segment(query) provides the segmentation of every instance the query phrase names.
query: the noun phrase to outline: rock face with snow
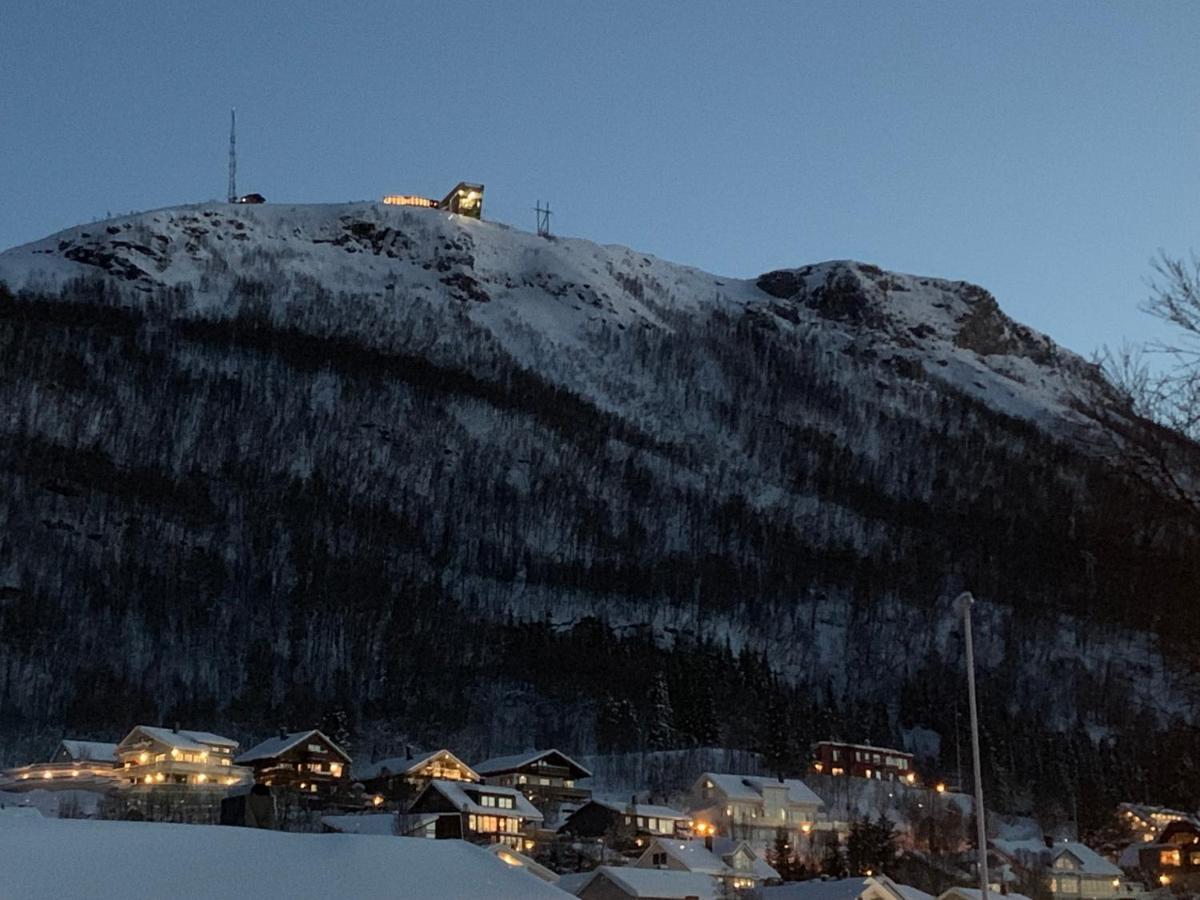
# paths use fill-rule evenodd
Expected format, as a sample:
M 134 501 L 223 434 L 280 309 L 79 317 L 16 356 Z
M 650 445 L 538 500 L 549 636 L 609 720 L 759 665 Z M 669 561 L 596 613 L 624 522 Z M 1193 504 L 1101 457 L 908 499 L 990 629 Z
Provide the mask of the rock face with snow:
M 62 723 L 103 736 L 132 721 L 178 718 L 235 731 L 347 710 L 361 736 L 396 732 L 496 753 L 536 743 L 585 750 L 596 741 L 637 744 L 650 674 L 661 669 L 669 684 L 674 741 L 759 742 L 763 689 L 746 660 L 767 654 L 768 666 L 845 736 L 895 741 L 919 726 L 949 741 L 961 654 L 948 598 L 966 586 L 982 599 L 980 646 L 989 690 L 1023 704 L 992 709 L 1046 728 L 1134 729 L 1135 710 L 1152 709 L 1153 728 L 1191 707 L 1171 647 L 1163 646 L 1153 620 L 1194 590 L 1195 533 L 1095 452 L 1096 429 L 1079 402 L 1108 390 L 1091 365 L 1006 316 L 981 287 L 834 261 L 741 280 L 716 276 L 621 248 L 529 234 L 432 210 L 366 204 L 252 207 L 211 204 L 162 210 L 79 227 L 0 255 L 0 610 L 0 682 L 7 746 Z M 713 684 L 698 689 L 680 663 L 687 653 L 711 666 Z M 573 652 L 583 628 L 594 651 L 585 667 Z

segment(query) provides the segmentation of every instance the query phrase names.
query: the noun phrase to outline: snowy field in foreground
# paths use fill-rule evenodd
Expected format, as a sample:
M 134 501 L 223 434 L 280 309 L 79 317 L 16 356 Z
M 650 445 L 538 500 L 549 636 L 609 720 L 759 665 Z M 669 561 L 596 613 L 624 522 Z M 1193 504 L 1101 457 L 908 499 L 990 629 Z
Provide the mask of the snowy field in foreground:
M 212 900 L 240 897 L 262 900 L 328 900 L 332 898 L 397 898 L 417 900 L 466 900 L 470 898 L 549 900 L 569 896 L 529 873 L 511 867 L 486 851 L 460 841 L 438 841 L 377 836 L 292 834 L 241 828 L 151 823 L 45 819 L 33 811 L 0 811 L 0 896 L 6 900 L 72 900 L 152 900 Z

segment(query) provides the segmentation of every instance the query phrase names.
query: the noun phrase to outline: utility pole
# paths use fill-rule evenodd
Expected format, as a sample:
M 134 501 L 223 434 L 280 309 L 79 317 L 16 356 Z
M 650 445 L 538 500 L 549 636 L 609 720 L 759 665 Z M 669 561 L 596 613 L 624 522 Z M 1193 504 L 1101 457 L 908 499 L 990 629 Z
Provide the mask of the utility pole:
M 955 605 L 963 616 L 972 740 L 974 775 L 974 798 L 976 821 L 980 900 L 988 900 L 988 870 L 985 813 L 981 775 L 981 766 L 973 648 L 971 609 L 975 602 L 972 593 L 964 592 L 955 599 Z
M 231 121 L 229 147 L 228 197 L 228 202 L 233 203 L 237 201 L 236 182 L 236 110 L 231 108 Z
M 537 235 L 544 237 L 550 237 L 550 219 L 551 213 L 549 201 L 543 209 L 539 199 L 535 208 L 537 215 Z

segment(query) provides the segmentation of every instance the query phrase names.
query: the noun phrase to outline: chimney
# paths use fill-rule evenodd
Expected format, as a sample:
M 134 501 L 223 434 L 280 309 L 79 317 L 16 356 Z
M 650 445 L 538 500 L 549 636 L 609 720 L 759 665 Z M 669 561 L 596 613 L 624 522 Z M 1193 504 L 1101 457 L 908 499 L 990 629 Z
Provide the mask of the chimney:
M 1052 836 L 1044 833 L 1043 840 L 1044 844 L 1047 849 L 1053 850 L 1054 844 L 1054 840 Z
M 280 724 L 278 732 L 281 740 L 287 738 L 287 734 L 286 727 Z
M 705 837 L 704 841 L 706 849 L 711 852 L 713 849 L 713 836 L 710 831 Z
M 409 760 L 413 759 L 413 754 L 411 745 L 405 744 L 405 759 Z
M 173 729 L 173 733 L 179 733 L 180 728 L 180 724 L 177 720 L 174 724 Z

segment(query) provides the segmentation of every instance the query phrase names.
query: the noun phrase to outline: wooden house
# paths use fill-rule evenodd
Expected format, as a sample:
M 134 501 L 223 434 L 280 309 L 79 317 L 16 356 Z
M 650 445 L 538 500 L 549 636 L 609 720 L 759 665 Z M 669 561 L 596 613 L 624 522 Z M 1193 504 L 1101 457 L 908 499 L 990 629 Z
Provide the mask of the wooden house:
M 779 881 L 781 876 L 766 860 L 763 855 L 755 851 L 747 842 L 711 837 L 683 840 L 661 837 L 652 839 L 642 854 L 633 865 L 639 868 L 652 868 L 705 874 L 719 879 L 731 890 L 748 890 Z
M 398 802 L 405 806 L 423 790 L 432 780 L 478 782 L 482 780 L 478 773 L 447 749 L 440 749 L 432 752 L 418 753 L 407 752 L 405 756 L 388 758 L 353 767 L 353 780 L 363 785 L 368 795 L 381 797 L 385 800 Z
M 822 800 L 800 780 L 708 772 L 702 774 L 692 786 L 690 806 L 694 828 L 698 832 L 749 841 L 755 849 L 764 849 L 774 841 L 778 829 L 782 828 L 789 832 L 795 841 L 809 835 L 821 814 Z
M 252 768 L 256 781 L 270 787 L 289 789 L 308 795 L 315 795 L 323 799 L 349 789 L 350 756 L 321 731 L 314 729 L 290 733 L 281 729 L 277 736 L 264 741 L 236 757 L 235 764 Z
M 537 807 L 544 812 L 556 812 L 562 804 L 580 805 L 591 799 L 591 791 L 578 786 L 579 779 L 591 777 L 591 772 L 561 751 L 550 749 L 488 759 L 472 766 L 485 783 L 517 789 Z
M 813 746 L 814 761 L 812 767 L 815 772 L 833 776 L 859 777 L 878 780 L 899 781 L 909 784 L 915 784 L 917 780 L 913 755 L 904 751 L 888 748 L 831 741 L 822 741 Z
M 233 758 L 238 743 L 228 738 L 207 732 L 138 725 L 116 746 L 120 765 L 119 775 L 127 789 L 143 792 L 171 789 L 198 792 L 223 792 L 232 786 L 250 782 L 254 776 L 251 770 L 235 765 Z
M 512 788 L 466 782 L 435 779 L 418 795 L 401 821 L 400 830 L 402 834 L 435 838 L 458 838 L 481 844 L 502 843 L 516 849 L 532 848 L 534 831 L 543 822 L 543 816 L 522 793 Z

